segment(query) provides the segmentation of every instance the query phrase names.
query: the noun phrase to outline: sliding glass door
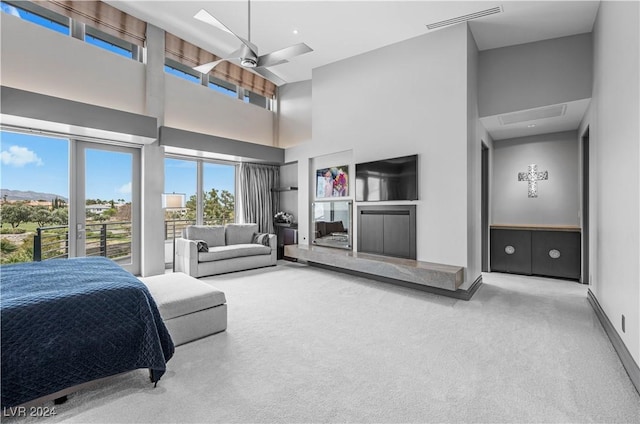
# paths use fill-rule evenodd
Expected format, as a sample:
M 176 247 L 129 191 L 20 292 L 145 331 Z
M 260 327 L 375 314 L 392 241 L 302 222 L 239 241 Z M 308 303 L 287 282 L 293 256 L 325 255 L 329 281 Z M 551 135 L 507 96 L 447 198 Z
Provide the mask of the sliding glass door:
M 139 227 L 140 207 L 138 199 L 140 198 L 140 149 L 76 141 L 74 160 L 76 165 L 73 169 L 76 195 L 70 219 L 73 225 L 71 232 L 75 239 L 73 256 L 103 256 L 113 260 L 132 273 L 140 274 L 140 231 Z
M 221 225 L 236 222 L 236 211 L 235 190 L 237 165 L 230 163 L 223 163 L 185 157 L 166 157 L 165 162 L 165 193 L 163 197 L 163 206 L 165 213 L 165 266 L 171 267 L 174 253 L 174 239 L 181 236 L 184 227 L 191 224 L 208 225 Z
M 2 263 L 26 262 L 68 257 L 69 241 L 69 221 L 68 206 L 71 196 L 69 190 L 69 159 L 70 143 L 69 139 L 2 130 L 0 134 L 1 177 L 0 184 L 0 222 L 1 226 L 0 243 L 1 252 L 0 259 Z
M 139 200 L 140 196 L 140 153 L 137 149 L 49 136 L 3 130 L 0 134 L 0 153 L 2 170 L 0 206 L 1 227 L 0 242 L 2 263 L 38 261 L 59 258 L 90 256 L 103 256 L 112 259 L 132 273 L 140 273 L 140 259 Z

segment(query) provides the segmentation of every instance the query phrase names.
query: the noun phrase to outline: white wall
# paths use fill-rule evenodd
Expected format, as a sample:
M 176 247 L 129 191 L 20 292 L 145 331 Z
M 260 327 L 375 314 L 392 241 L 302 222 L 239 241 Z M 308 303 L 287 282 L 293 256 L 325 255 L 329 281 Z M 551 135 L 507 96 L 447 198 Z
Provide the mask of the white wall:
M 29 91 L 135 113 L 144 114 L 145 94 L 145 66 L 141 63 L 122 57 L 68 36 L 50 30 L 5 13 L 0 13 L 1 43 L 0 77 L 2 85 L 18 88 Z
M 479 112 L 481 117 L 491 116 L 508 112 L 528 109 L 582 99 L 591 97 L 592 65 L 592 39 L 590 33 L 482 51 L 479 55 Z
M 466 279 L 472 282 L 481 275 L 481 157 L 482 135 L 480 131 L 481 125 L 479 121 L 478 108 L 478 48 L 469 27 L 467 25 L 467 260 Z
M 639 68 L 640 36 L 639 26 L 640 6 L 638 2 L 601 2 L 594 29 L 594 75 L 592 104 L 580 130 L 580 136 L 586 127 L 590 127 L 590 167 L 591 283 L 590 288 L 635 360 L 636 364 L 640 364 L 640 222 L 640 126 L 638 117 L 640 113 L 640 72 Z M 621 330 L 621 317 L 624 313 L 626 320 L 626 333 Z
M 274 113 L 258 106 L 244 103 L 239 100 L 214 91 L 202 85 L 196 84 L 166 73 L 165 78 L 165 113 L 164 124 L 169 127 L 187 130 L 193 132 L 214 135 L 237 140 L 272 146 L 273 142 L 273 131 Z
M 580 195 L 579 166 L 579 150 L 578 135 L 576 131 L 565 132 L 495 141 L 493 150 L 492 213 L 493 224 L 554 225 L 579 225 Z M 538 164 L 538 171 L 548 171 L 549 179 L 538 182 L 538 198 L 528 198 L 528 182 L 518 180 L 518 172 L 527 172 L 529 164 Z
M 277 146 L 284 148 L 291 147 L 301 143 L 310 142 L 312 133 L 312 82 L 309 80 L 299 82 L 286 84 L 280 87 L 278 91 L 279 117 L 279 132 Z
M 298 160 L 299 180 L 299 211 L 308 210 L 313 191 L 309 178 L 315 171 L 309 160 L 347 150 L 352 152 L 352 165 L 361 162 L 413 154 L 419 154 L 419 201 L 414 202 L 417 206 L 417 260 L 463 266 L 467 265 L 467 57 L 467 26 L 463 24 L 441 30 L 315 69 L 313 73 L 312 141 L 286 150 L 286 161 Z M 308 243 L 309 221 L 303 222 L 304 214 L 300 212 L 300 243 Z

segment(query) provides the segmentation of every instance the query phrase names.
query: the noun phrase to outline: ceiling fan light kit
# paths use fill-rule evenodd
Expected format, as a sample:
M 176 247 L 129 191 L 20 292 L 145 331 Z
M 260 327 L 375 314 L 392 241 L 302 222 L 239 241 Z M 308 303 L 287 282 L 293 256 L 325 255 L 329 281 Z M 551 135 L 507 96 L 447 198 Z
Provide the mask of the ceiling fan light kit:
M 282 85 L 286 82 L 266 68 L 289 62 L 287 60 L 314 50 L 304 43 L 300 43 L 260 56 L 258 54 L 258 49 L 256 45 L 251 43 L 250 34 L 250 24 L 251 20 L 250 5 L 250 0 L 248 3 L 248 39 L 244 39 L 233 32 L 225 25 L 207 11 L 202 9 L 195 14 L 194 18 L 206 23 L 225 32 L 232 34 L 242 43 L 241 47 L 224 58 L 208 63 L 202 64 L 193 68 L 196 71 L 207 74 L 216 66 L 223 61 L 228 60 L 238 60 L 241 66 L 252 70 L 278 85 Z

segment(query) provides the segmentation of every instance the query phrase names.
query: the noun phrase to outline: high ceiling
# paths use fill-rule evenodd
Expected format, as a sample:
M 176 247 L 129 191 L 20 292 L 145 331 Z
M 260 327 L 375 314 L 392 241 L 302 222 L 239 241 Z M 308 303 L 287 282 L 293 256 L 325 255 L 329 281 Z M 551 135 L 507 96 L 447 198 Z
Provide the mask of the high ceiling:
M 427 33 L 429 24 L 500 6 L 504 12 L 472 20 L 470 26 L 480 50 L 489 49 L 588 32 L 592 30 L 599 2 L 595 1 L 345 1 L 286 1 L 252 0 L 251 5 L 251 41 L 259 47 L 259 53 L 264 54 L 303 41 L 315 50 L 293 59 L 288 63 L 275 66 L 269 69 L 286 81 L 292 82 L 310 79 L 314 68 Z M 231 35 L 193 18 L 200 9 L 204 8 L 238 35 L 247 38 L 248 6 L 247 0 L 207 1 L 152 1 L 106 0 L 109 4 L 170 32 L 219 56 L 225 56 L 239 47 L 239 42 Z

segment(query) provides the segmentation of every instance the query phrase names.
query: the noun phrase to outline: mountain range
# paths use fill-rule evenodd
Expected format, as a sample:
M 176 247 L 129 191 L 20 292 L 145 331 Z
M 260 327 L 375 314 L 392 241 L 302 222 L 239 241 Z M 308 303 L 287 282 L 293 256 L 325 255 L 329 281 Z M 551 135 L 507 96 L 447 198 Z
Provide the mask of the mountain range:
M 4 199 L 6 195 L 6 200 L 16 200 L 20 201 L 25 200 L 39 200 L 52 201 L 56 198 L 64 200 L 65 202 L 69 200 L 65 197 L 60 195 L 50 193 L 46 193 L 30 191 L 26 191 L 5 189 L 0 189 L 0 198 Z

